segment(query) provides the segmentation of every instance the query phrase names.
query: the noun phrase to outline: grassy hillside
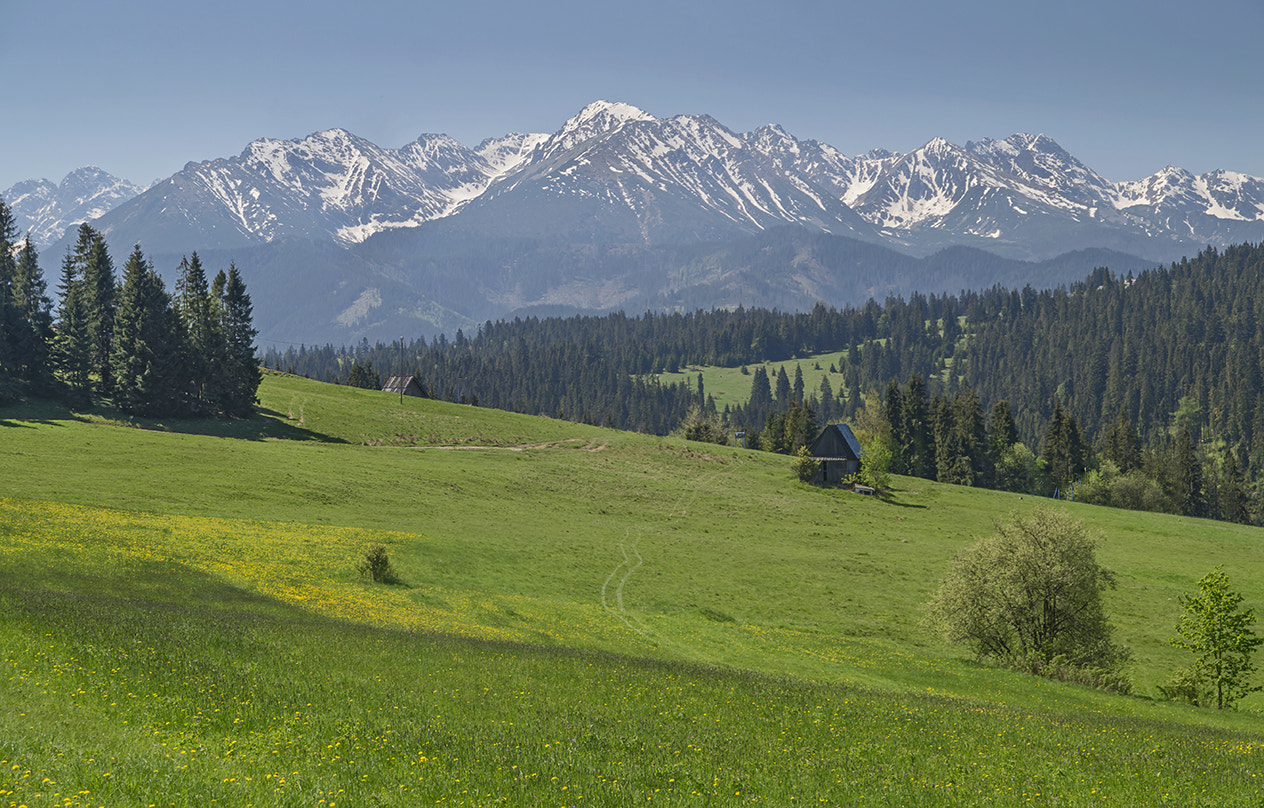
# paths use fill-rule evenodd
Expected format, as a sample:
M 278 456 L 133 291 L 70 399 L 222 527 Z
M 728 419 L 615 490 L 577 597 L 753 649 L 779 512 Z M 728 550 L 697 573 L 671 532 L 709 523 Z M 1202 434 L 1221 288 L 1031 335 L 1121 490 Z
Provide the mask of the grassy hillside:
M 1264 560 L 1257 528 L 1067 505 L 1104 538 L 1099 558 L 1121 578 L 1108 603 L 1121 639 L 1134 649 L 1139 697 L 1125 698 L 981 667 L 922 630 L 919 613 L 955 551 L 1033 499 L 904 479 L 888 501 L 805 487 L 791 479 L 786 458 L 465 407 L 269 375 L 260 393 L 266 417 L 239 423 L 122 423 L 38 407 L 0 409 L 0 631 L 4 652 L 0 715 L 0 804 L 269 804 L 621 804 L 638 801 L 698 804 L 1018 804 L 1240 804 L 1257 790 L 1264 702 L 1255 696 L 1238 713 L 1220 714 L 1147 699 L 1183 658 L 1168 645 L 1180 595 L 1219 562 L 1253 605 L 1264 590 Z M 371 586 L 354 571 L 365 546 L 386 543 L 406 585 Z
M 717 409 L 722 411 L 725 406 L 745 406 L 750 398 L 754 370 L 759 364 L 746 365 L 747 373 L 742 373 L 742 368 L 729 368 L 710 366 L 690 366 L 676 373 L 662 373 L 659 378 L 665 383 L 678 383 L 683 380 L 695 391 L 699 373 L 703 376 L 705 392 L 714 397 Z M 784 369 L 792 384 L 797 365 L 802 370 L 806 398 L 819 393 L 822 377 L 828 377 L 835 396 L 844 391 L 845 377 L 841 371 L 845 364 L 847 351 L 830 353 L 776 362 L 769 361 L 762 364 L 774 389 L 779 371 Z M 831 365 L 838 371 L 830 374 Z

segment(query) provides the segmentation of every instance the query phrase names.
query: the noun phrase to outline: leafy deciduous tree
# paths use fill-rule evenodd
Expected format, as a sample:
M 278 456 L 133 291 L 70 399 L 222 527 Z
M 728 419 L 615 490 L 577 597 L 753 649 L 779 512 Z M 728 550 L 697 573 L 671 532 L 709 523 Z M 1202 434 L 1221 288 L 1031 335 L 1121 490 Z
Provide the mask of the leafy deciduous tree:
M 1230 707 L 1242 696 L 1262 688 L 1248 684 L 1255 667 L 1251 656 L 1264 641 L 1253 633 L 1254 609 L 1239 609 L 1244 597 L 1231 589 L 1223 568 L 1219 566 L 1199 581 L 1199 593 L 1180 596 L 1180 604 L 1184 611 L 1176 626 L 1177 637 L 1172 640 L 1173 645 L 1193 652 L 1196 658 L 1189 672 L 1195 685 L 1193 701 L 1198 704 L 1204 688 L 1214 696 L 1215 706 L 1219 709 Z
M 1128 654 L 1113 642 L 1112 630 L 1102 606 L 1102 593 L 1115 585 L 1114 575 L 1099 565 L 1094 554 L 1097 540 L 1082 524 L 1061 510 L 1038 508 L 1027 515 L 1015 514 L 996 526 L 996 533 L 959 554 L 928 608 L 928 619 L 948 640 L 968 645 L 980 658 L 990 657 L 1021 667 L 1034 660 L 1047 663 L 1059 656 L 1078 666 L 1117 671 Z

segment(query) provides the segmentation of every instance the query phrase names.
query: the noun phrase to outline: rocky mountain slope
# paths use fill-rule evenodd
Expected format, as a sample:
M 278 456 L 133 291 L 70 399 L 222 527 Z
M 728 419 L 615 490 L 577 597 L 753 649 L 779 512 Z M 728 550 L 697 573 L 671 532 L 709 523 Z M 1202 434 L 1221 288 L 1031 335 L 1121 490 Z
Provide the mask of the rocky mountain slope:
M 146 189 L 118 178 L 96 167 L 90 166 L 71 171 L 59 184 L 45 179 L 32 179 L 17 183 L 0 195 L 10 207 L 22 235 L 29 234 L 38 245 L 47 245 L 59 241 L 67 230 L 76 228 L 83 222 L 97 219 L 119 205 L 135 198 Z
M 45 254 L 65 249 L 54 234 L 79 212 L 104 233 L 120 256 L 139 242 L 163 272 L 191 250 L 239 263 L 253 288 L 284 294 L 286 311 L 267 316 L 301 334 L 344 339 L 402 329 L 431 331 L 542 306 L 558 311 L 651 305 L 798 305 L 816 295 L 834 305 L 863 302 L 864 289 L 877 295 L 905 288 L 882 279 L 900 263 L 893 256 L 954 255 L 954 283 L 972 287 L 996 276 L 978 250 L 1018 263 L 1012 281 L 1047 286 L 1049 261 L 1067 254 L 1162 263 L 1213 245 L 1264 240 L 1264 180 L 1225 170 L 1198 176 L 1170 167 L 1142 180 L 1113 183 L 1042 135 L 1020 134 L 958 145 L 938 137 L 906 155 L 879 150 L 852 157 L 818 141 L 801 141 L 775 124 L 738 134 L 706 114 L 659 118 L 626 103 L 591 103 L 552 134 L 516 134 L 487 140 L 471 149 L 444 135 L 425 135 L 399 149 L 384 148 L 337 128 L 293 140 L 257 139 L 235 157 L 199 162 L 106 210 L 129 192 L 125 183 L 83 170 L 57 186 L 39 180 L 4 192 L 22 227 L 31 227 Z M 789 265 L 739 263 L 728 245 L 789 227 L 827 239 L 804 254 L 777 252 Z M 828 278 L 838 265 L 813 255 L 860 249 L 840 244 L 880 246 L 888 266 L 866 263 L 864 283 Z M 1073 263 L 1080 277 L 1094 268 Z M 741 273 L 760 265 L 759 277 Z

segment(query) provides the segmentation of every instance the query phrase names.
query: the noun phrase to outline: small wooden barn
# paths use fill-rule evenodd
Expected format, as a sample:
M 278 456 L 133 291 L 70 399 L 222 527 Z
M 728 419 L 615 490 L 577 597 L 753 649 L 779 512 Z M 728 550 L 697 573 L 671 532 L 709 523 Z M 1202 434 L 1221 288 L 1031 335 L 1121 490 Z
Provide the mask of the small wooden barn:
M 391 376 L 383 387 L 383 391 L 392 393 L 405 395 L 419 397 L 426 397 L 425 390 L 415 377 L 416 376 Z
M 809 452 L 819 463 L 820 467 L 815 482 L 826 484 L 838 484 L 846 477 L 859 471 L 863 452 L 857 439 L 848 425 L 842 424 L 832 424 L 825 427 L 820 434 L 809 446 Z

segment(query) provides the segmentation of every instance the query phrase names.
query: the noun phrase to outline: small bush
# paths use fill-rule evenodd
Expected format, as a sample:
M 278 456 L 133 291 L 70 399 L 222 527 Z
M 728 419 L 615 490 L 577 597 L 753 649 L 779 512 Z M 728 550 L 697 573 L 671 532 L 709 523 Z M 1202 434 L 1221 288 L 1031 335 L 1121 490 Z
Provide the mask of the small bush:
M 1166 684 L 1156 686 L 1160 697 L 1166 700 L 1187 702 L 1195 706 L 1205 705 L 1214 700 L 1208 698 L 1207 689 L 1199 678 L 1197 672 L 1192 668 L 1184 668 L 1177 671 Z
M 400 578 L 391 563 L 385 547 L 381 544 L 375 544 L 366 551 L 364 558 L 357 567 L 363 577 L 370 577 L 375 583 L 395 584 L 400 582 Z
M 1122 695 L 1130 695 L 1134 687 L 1124 668 L 1128 661 L 1126 657 L 1118 660 L 1107 666 L 1101 666 L 1078 664 L 1063 655 L 1056 655 L 1046 660 L 1036 654 L 1024 658 L 1012 661 L 1009 666 L 1014 670 L 1058 681 L 1084 685 L 1105 691 Z
M 806 447 L 800 447 L 796 452 L 791 467 L 801 481 L 807 483 L 813 482 L 820 470 L 820 463 L 811 455 Z

